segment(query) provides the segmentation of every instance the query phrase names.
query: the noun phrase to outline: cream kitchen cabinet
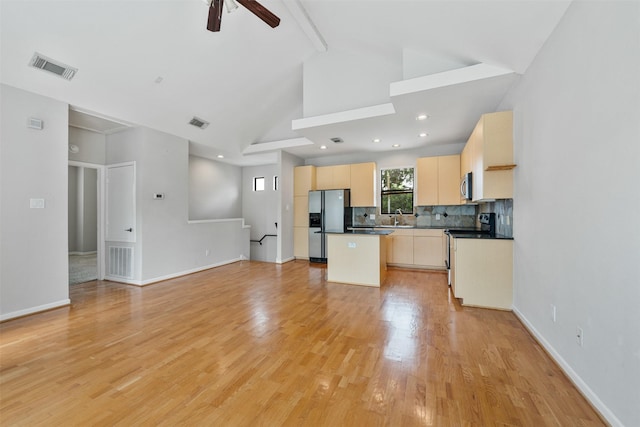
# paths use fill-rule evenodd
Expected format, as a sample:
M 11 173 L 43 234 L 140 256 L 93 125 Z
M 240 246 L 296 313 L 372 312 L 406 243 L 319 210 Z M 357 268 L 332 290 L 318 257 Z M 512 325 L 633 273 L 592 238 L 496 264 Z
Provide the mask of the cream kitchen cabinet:
M 348 165 L 325 166 L 316 168 L 316 189 L 319 190 L 342 189 L 347 189 L 351 188 L 351 167 Z
M 445 259 L 444 234 L 442 229 L 400 229 L 394 229 L 393 233 L 387 236 L 387 263 L 399 266 L 432 269 L 445 269 L 444 259 Z
M 492 239 L 452 238 L 452 288 L 455 297 L 461 299 L 462 305 L 508 310 L 512 309 L 513 294 L 512 289 L 513 263 L 513 241 L 508 239 Z
M 472 191 L 472 200 L 476 201 L 513 198 L 513 153 L 513 115 L 511 111 L 492 113 L 483 115 L 478 122 L 468 142 L 472 155 L 471 160 L 473 176 Z
M 316 189 L 316 167 L 309 165 L 307 166 L 299 166 L 294 169 L 294 256 L 297 258 L 308 259 L 308 192 Z
M 372 207 L 376 206 L 376 195 L 375 191 L 376 175 L 376 163 L 372 162 L 367 163 L 351 164 L 350 169 L 351 207 Z
M 316 167 L 311 165 L 305 166 L 294 167 L 294 196 L 308 196 L 308 192 L 316 189 Z
M 304 196 L 294 196 L 294 227 L 308 227 L 309 223 L 308 206 L 308 196 L 306 195 Z
M 417 167 L 417 182 L 416 205 L 421 206 L 446 205 L 460 205 L 459 181 L 460 177 L 460 155 L 445 156 L 418 158 L 416 163 Z
M 419 266 L 433 268 L 445 268 L 445 255 L 443 248 L 444 235 L 442 229 L 413 229 L 413 264 Z
M 293 233 L 294 241 L 294 257 L 298 259 L 309 259 L 309 242 L 308 238 L 309 234 L 308 231 L 308 227 L 294 227 Z
M 414 261 L 413 257 L 414 253 L 413 242 L 413 230 L 409 229 L 394 229 L 393 233 L 387 236 L 387 264 L 409 265 L 413 265 Z

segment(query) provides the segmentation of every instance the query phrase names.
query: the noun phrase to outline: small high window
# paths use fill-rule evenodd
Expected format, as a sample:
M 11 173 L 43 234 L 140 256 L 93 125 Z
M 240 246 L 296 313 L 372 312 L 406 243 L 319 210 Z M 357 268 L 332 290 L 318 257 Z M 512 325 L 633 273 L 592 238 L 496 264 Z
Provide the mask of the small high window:
M 254 177 L 253 180 L 253 191 L 264 191 L 265 189 L 265 178 L 263 177 Z
M 397 169 L 385 169 L 381 170 L 381 214 L 391 214 L 395 213 L 399 210 L 403 213 L 413 213 L 413 199 L 414 177 L 414 168 L 399 168 Z

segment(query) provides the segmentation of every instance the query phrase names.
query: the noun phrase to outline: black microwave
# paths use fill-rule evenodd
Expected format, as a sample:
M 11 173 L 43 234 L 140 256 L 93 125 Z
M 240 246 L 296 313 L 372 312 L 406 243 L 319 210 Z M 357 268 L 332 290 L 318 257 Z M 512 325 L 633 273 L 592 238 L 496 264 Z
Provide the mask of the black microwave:
M 469 173 L 464 174 L 461 181 L 460 188 L 461 198 L 465 200 L 472 200 L 472 172 L 467 172 Z

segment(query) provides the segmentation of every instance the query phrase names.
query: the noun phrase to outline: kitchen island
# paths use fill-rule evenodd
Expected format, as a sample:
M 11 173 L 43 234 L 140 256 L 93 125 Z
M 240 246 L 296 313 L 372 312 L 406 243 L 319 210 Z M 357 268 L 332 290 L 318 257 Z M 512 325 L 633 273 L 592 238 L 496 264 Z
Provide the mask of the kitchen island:
M 351 230 L 344 233 L 327 233 L 327 281 L 375 287 L 380 287 L 386 276 L 386 236 L 391 234 L 394 230 Z

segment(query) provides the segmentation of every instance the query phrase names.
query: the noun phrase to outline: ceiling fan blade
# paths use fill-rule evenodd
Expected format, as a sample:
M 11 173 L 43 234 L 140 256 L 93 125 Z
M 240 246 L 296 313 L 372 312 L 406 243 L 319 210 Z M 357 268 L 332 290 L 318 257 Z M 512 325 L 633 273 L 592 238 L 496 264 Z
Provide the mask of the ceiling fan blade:
M 278 26 L 280 22 L 280 18 L 279 18 L 255 0 L 238 0 L 236 1 L 242 5 L 270 26 L 270 27 L 274 28 Z
M 221 17 L 223 4 L 223 0 L 212 0 L 209 9 L 209 13 L 207 26 L 207 30 L 214 32 L 219 32 L 221 25 Z

